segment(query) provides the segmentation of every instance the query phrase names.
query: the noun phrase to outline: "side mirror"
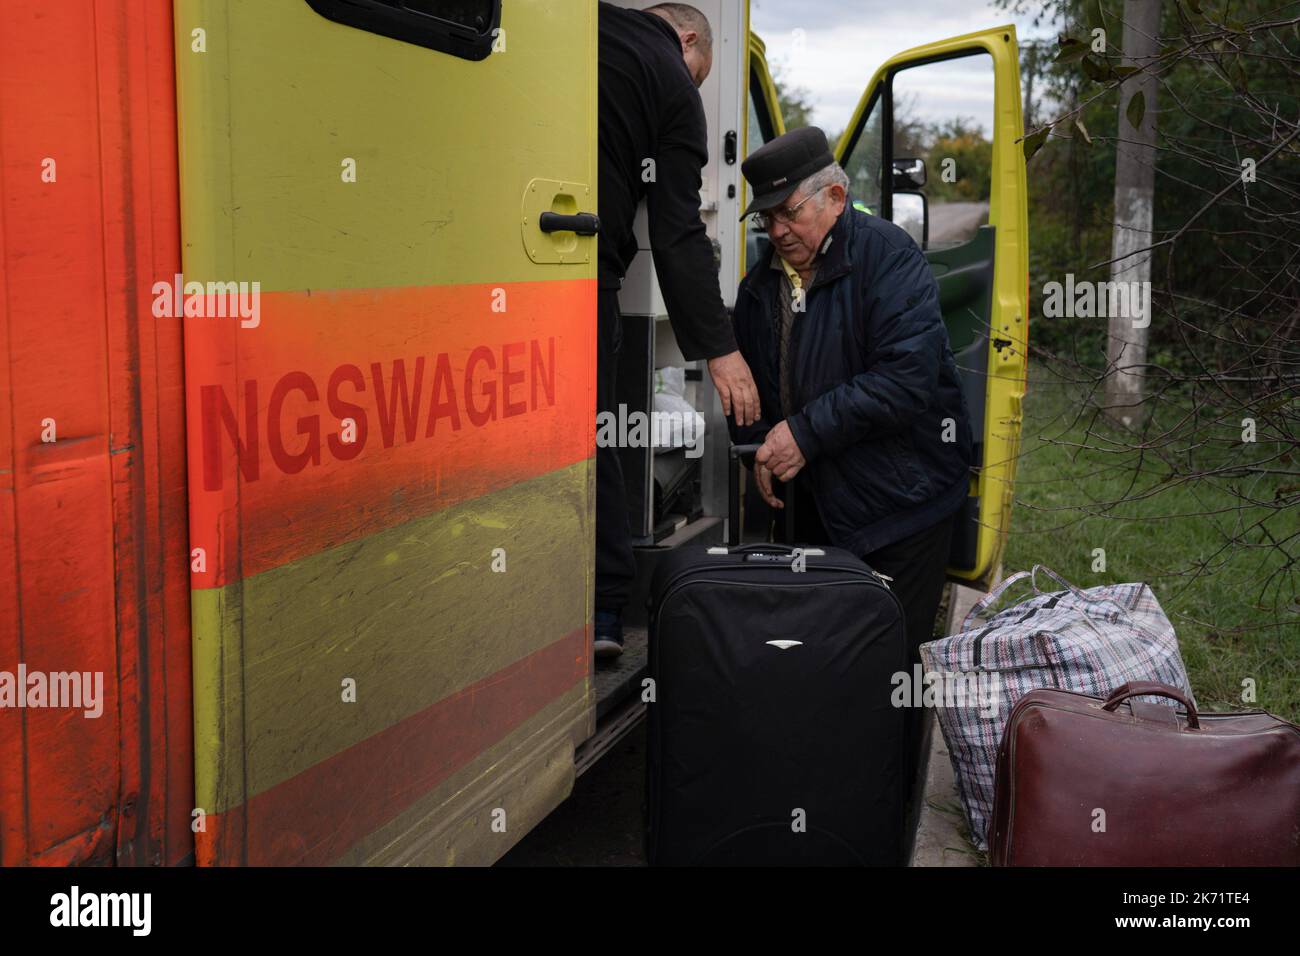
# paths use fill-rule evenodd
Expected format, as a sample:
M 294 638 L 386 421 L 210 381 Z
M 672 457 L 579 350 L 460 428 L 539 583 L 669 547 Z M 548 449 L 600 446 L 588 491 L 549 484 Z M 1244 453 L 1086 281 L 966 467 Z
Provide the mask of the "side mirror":
M 918 192 L 895 192 L 893 196 L 892 213 L 892 221 L 906 231 L 923 251 L 928 245 L 928 202 L 926 197 Z
M 900 190 L 906 191 L 922 189 L 927 183 L 927 171 L 924 161 L 919 158 L 895 158 L 892 163 L 893 170 L 892 183 L 892 189 L 896 192 Z

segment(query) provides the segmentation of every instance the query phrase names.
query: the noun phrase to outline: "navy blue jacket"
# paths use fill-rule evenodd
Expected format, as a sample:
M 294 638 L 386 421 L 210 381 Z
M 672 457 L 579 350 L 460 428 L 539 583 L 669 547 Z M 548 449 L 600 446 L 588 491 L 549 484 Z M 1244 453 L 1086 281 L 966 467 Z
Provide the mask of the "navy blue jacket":
M 818 262 L 818 271 L 805 297 L 805 312 L 796 315 L 790 342 L 791 407 L 790 431 L 809 464 L 803 469 L 831 544 L 864 555 L 922 530 L 957 511 L 968 492 L 972 444 L 970 420 L 940 309 L 937 286 L 923 253 L 902 228 L 846 205 Z M 764 416 L 751 427 L 729 426 L 735 443 L 761 442 L 782 417 L 778 378 L 780 272 L 771 268 L 772 249 L 750 268 L 738 290 L 734 319 L 737 342 L 757 382 Z

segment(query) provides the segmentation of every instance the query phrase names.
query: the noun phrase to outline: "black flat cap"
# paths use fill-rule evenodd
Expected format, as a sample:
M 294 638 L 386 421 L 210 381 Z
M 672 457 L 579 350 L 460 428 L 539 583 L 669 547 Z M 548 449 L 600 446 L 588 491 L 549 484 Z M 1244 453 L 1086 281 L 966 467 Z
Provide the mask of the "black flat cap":
M 788 132 L 772 140 L 753 152 L 742 164 L 742 172 L 755 195 L 740 218 L 778 206 L 792 194 L 802 180 L 833 163 L 834 159 L 823 131 L 816 127 L 805 127 Z

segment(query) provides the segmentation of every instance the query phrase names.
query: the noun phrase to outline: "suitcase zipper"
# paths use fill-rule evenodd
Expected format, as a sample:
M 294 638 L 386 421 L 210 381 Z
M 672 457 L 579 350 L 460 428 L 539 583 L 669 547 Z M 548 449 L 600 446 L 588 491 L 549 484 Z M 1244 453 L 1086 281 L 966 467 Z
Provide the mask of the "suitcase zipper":
M 807 587 L 807 585 L 794 583 L 765 583 L 761 584 L 750 582 L 721 579 L 698 578 L 694 580 L 675 585 L 665 594 L 661 603 L 666 603 L 668 599 L 679 590 L 694 583 L 755 588 L 763 589 L 774 588 Z M 816 586 L 819 587 L 845 586 L 870 582 L 860 581 L 830 581 Z
M 764 589 L 773 588 L 808 587 L 802 583 L 769 583 L 759 584 L 743 581 L 709 578 L 700 578 L 689 581 L 682 580 L 696 572 L 689 570 L 679 574 L 672 579 L 656 607 L 652 609 L 650 624 L 652 632 L 657 620 L 659 611 L 676 592 L 693 583 L 746 587 Z M 856 584 L 865 584 L 882 588 L 891 596 L 899 611 L 900 619 L 904 616 L 901 602 L 888 586 L 871 569 L 865 575 L 861 569 L 839 566 L 823 566 L 817 570 L 839 571 L 855 575 L 856 581 L 829 581 L 817 587 L 846 586 Z
M 887 579 L 870 567 L 858 568 L 840 565 L 819 565 L 813 570 L 822 571 L 835 571 L 851 574 L 864 581 L 873 581 L 886 590 L 892 592 L 886 581 L 892 579 Z M 698 573 L 698 569 L 687 569 L 680 572 L 669 581 L 664 591 L 664 596 L 659 603 L 663 604 L 669 594 L 676 589 L 678 582 L 694 573 Z M 747 566 L 743 564 L 728 566 L 726 570 L 745 570 Z M 768 571 L 770 568 L 758 564 L 755 568 Z M 713 581 L 709 583 L 741 583 L 730 581 Z

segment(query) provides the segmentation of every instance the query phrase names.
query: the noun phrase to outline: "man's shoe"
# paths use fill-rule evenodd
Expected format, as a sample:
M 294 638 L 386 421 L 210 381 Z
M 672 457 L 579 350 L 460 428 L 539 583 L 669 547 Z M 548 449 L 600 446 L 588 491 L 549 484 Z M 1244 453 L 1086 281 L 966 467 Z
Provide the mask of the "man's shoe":
M 594 629 L 594 655 L 596 659 L 612 659 L 623 653 L 623 635 L 621 621 L 621 611 L 617 610 L 596 609 Z

